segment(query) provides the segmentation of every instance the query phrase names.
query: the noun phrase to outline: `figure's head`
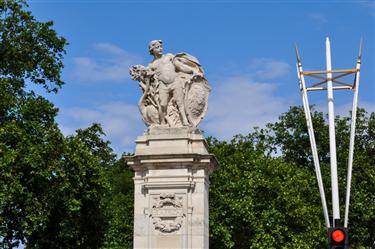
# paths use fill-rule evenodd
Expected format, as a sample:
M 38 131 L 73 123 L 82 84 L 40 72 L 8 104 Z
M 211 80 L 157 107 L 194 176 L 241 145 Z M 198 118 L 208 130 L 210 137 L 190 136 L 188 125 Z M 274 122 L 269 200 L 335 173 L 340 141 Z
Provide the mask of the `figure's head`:
M 162 40 L 154 40 L 149 43 L 149 51 L 151 55 L 161 55 L 163 51 L 162 42 L 163 44 Z

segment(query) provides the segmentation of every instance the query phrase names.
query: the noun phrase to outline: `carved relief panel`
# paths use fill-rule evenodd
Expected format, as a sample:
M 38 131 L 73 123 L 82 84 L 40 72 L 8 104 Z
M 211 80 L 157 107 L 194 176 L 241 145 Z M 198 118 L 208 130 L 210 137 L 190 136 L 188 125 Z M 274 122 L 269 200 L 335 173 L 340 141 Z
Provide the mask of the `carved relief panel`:
M 182 227 L 184 218 L 185 216 L 183 204 L 183 197 L 177 195 L 173 193 L 163 193 L 158 195 L 157 195 L 152 198 L 152 202 L 153 202 L 150 214 L 151 219 L 154 226 L 154 229 L 162 233 L 172 233 L 179 230 Z

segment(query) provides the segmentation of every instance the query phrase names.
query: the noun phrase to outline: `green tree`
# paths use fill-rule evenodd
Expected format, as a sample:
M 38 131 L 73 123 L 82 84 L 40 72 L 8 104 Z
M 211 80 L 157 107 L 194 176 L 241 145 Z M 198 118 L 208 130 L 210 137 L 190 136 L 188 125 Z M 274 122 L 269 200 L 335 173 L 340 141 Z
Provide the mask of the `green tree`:
M 7 117 L 7 120 L 2 122 L 0 126 L 0 206 L 1 213 L 0 220 L 0 232 L 2 239 L 1 246 L 7 248 L 17 245 L 18 240 L 24 241 L 38 226 L 38 224 L 46 223 L 48 195 L 44 194 L 49 188 L 49 178 L 52 174 L 53 169 L 60 157 L 60 153 L 64 139 L 53 120 L 53 118 L 57 111 L 48 101 L 29 93 L 23 101 L 18 101 L 17 108 L 13 110 L 14 118 Z
M 35 84 L 40 85 L 50 92 L 56 92 L 63 84 L 60 74 L 63 67 L 62 59 L 65 52 L 64 47 L 67 43 L 65 39 L 58 36 L 52 28 L 53 22 L 37 22 L 30 12 L 25 10 L 27 4 L 21 0 L 0 0 L 0 119 L 1 122 L 14 117 L 15 113 L 19 99 L 28 97 L 25 91 L 26 80 Z
M 36 21 L 30 12 L 24 11 L 25 1 L 8 1 L 0 0 L 0 7 L 0 142 L 0 196 L 0 208 L 1 212 L 0 223 L 1 247 L 12 248 L 19 240 L 23 241 L 37 225 L 44 222 L 46 201 L 42 198 L 35 198 L 34 194 L 46 188 L 46 182 L 42 183 L 41 179 L 46 178 L 50 169 L 46 166 L 52 164 L 58 157 L 55 152 L 61 149 L 60 142 L 64 139 L 53 120 L 58 110 L 53 105 L 43 98 L 25 90 L 26 81 L 41 85 L 49 91 L 56 91 L 63 83 L 60 77 L 60 73 L 63 66 L 61 60 L 65 52 L 64 47 L 66 43 L 65 39 L 57 36 L 51 28 L 52 22 L 42 23 Z M 57 145 L 49 147 L 53 144 Z
M 107 172 L 115 160 L 114 155 L 107 142 L 103 140 L 103 132 L 98 124 L 78 131 L 76 135 L 65 138 L 54 121 L 58 111 L 51 102 L 27 89 L 27 84 L 41 85 L 48 92 L 57 92 L 62 85 L 61 72 L 63 65 L 62 60 L 67 42 L 52 29 L 53 22 L 38 22 L 27 9 L 26 1 L 19 0 L 0 0 L 0 202 L 0 248 L 15 248 L 21 242 L 26 243 L 26 248 L 99 248 L 103 241 L 105 222 L 103 197 L 108 191 L 110 186 L 107 180 Z
M 122 158 L 118 160 L 108 172 L 107 177 L 109 183 L 110 181 L 110 190 L 106 196 L 104 196 L 105 210 L 105 214 L 107 225 L 105 229 L 105 237 L 102 249 L 133 249 L 133 224 L 134 192 L 133 173 L 127 165 L 123 156 Z
M 375 112 L 368 115 L 364 109 L 359 109 L 357 115 L 357 126 L 356 130 L 353 168 L 352 191 L 349 218 L 350 238 L 352 246 L 356 248 L 366 247 L 370 248 L 375 238 L 375 200 L 374 196 L 375 190 L 375 151 Z M 281 147 L 282 157 L 285 161 L 294 162 L 298 162 L 299 167 L 307 167 L 312 169 L 312 161 L 311 154 L 306 127 L 302 108 L 295 107 L 291 107 L 288 112 L 280 116 L 279 122 L 269 125 L 269 131 L 273 131 L 272 143 L 274 147 Z M 346 191 L 346 181 L 349 145 L 350 121 L 350 117 L 343 117 L 337 116 L 335 120 L 338 166 L 339 186 L 341 210 L 341 218 L 344 214 L 344 207 Z M 331 200 L 329 150 L 328 126 L 322 112 L 313 111 L 313 116 L 315 135 L 317 139 L 318 148 L 326 191 L 326 195 L 330 210 Z M 304 146 L 296 146 L 303 143 Z M 303 155 L 306 155 L 303 161 Z
M 324 222 L 312 159 L 308 134 L 302 107 L 291 107 L 289 111 L 281 115 L 278 122 L 270 124 L 264 129 L 258 129 L 246 136 L 238 135 L 229 143 L 209 138 L 210 151 L 217 156 L 221 166 L 211 177 L 210 200 L 210 245 L 215 248 L 324 248 L 327 242 Z M 352 188 L 352 195 L 349 222 L 352 248 L 370 248 L 375 238 L 375 187 L 375 135 L 375 114 L 367 115 L 364 110 L 359 110 L 358 115 Z M 329 208 L 331 211 L 328 127 L 323 113 L 314 111 L 313 120 Z M 336 121 L 337 145 L 341 205 L 345 203 L 346 170 L 349 142 L 350 118 L 337 116 Z M 344 204 L 340 213 L 344 214 Z
M 262 149 L 257 148 L 254 133 L 247 136 L 236 136 L 230 143 L 218 141 L 214 139 L 209 139 L 210 151 L 217 156 L 221 167 L 211 176 L 210 199 L 210 246 L 214 248 L 310 248 L 323 248 L 325 240 L 324 223 L 320 206 L 318 193 L 315 188 L 315 179 L 313 174 L 310 170 L 302 168 L 292 163 L 286 163 L 283 159 L 265 156 Z
M 95 124 L 87 129 L 77 131 L 77 135 L 68 137 L 63 142 L 63 149 L 59 160 L 50 175 L 49 188 L 44 194 L 50 197 L 50 201 L 48 202 L 46 220 L 43 226 L 39 229 L 34 229 L 29 237 L 27 237 L 27 248 L 99 248 L 102 243 L 106 221 L 104 214 L 104 203 L 101 198 L 108 192 L 109 184 L 106 177 L 106 173 L 114 161 L 114 156 L 107 142 L 103 141 L 100 137 L 103 133 L 99 125 Z

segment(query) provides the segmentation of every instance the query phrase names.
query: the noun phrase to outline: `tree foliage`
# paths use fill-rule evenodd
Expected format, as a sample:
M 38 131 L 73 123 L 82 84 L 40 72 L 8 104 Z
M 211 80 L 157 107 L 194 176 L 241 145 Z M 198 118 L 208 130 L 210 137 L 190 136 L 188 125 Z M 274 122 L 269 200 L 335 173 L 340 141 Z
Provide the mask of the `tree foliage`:
M 58 110 L 45 98 L 27 90 L 27 83 L 41 85 L 48 92 L 57 92 L 63 83 L 61 78 L 62 62 L 66 40 L 58 35 L 52 28 L 53 22 L 39 22 L 25 9 L 27 5 L 24 1 L 8 0 L 0 0 L 0 202 L 0 248 L 16 248 L 20 242 L 26 243 L 26 248 L 99 248 L 103 241 L 105 223 L 103 196 L 110 190 L 106 176 L 108 169 L 114 162 L 114 155 L 107 142 L 102 139 L 104 134 L 99 125 L 95 124 L 86 129 L 78 130 L 75 136 L 64 137 L 55 120 Z
M 46 221 L 43 226 L 39 229 L 32 231 L 31 235 L 27 237 L 27 248 L 98 248 L 102 242 L 104 232 L 105 218 L 103 214 L 104 204 L 101 197 L 108 191 L 109 185 L 105 175 L 108 168 L 113 162 L 114 158 L 106 143 L 100 139 L 102 132 L 100 126 L 95 125 L 83 130 L 78 130 L 77 135 L 68 137 L 63 142 L 64 149 L 60 155 L 58 163 L 49 176 L 49 186 L 46 193 L 38 193 L 37 196 L 48 195 L 51 201 L 47 205 Z
M 217 156 L 221 166 L 211 177 L 210 200 L 210 218 L 211 246 L 215 248 L 324 248 L 327 242 L 325 227 L 312 159 L 309 138 L 302 108 L 292 106 L 289 111 L 281 115 L 277 122 L 270 124 L 264 129 L 258 129 L 246 136 L 238 135 L 231 142 L 219 141 L 213 138 L 209 139 L 210 151 Z M 358 113 L 351 203 L 349 221 L 352 248 L 370 248 L 375 238 L 375 187 L 375 160 L 373 156 L 375 152 L 375 112 L 368 116 L 361 108 Z M 341 213 L 343 218 L 344 211 L 346 180 L 346 172 L 349 142 L 350 118 L 337 116 L 336 123 L 337 145 L 340 193 Z M 313 121 L 329 209 L 331 211 L 328 126 L 323 113 L 313 111 Z
M 249 136 L 237 136 L 229 143 L 215 140 L 210 141 L 211 152 L 217 156 L 221 167 L 211 176 L 210 199 L 210 246 L 216 248 L 322 248 L 325 240 L 324 226 L 318 193 L 315 188 L 315 181 L 313 173 L 308 169 L 299 167 L 295 164 L 286 162 L 280 158 L 265 157 L 263 151 L 256 148 L 254 135 L 250 134 Z
M 108 172 L 107 177 L 108 181 L 110 184 L 110 190 L 104 198 L 105 206 L 105 215 L 107 223 L 105 230 L 104 241 L 102 249 L 133 249 L 133 224 L 134 192 L 133 173 L 127 165 L 123 157 L 118 160 Z
M 63 84 L 60 74 L 63 67 L 62 59 L 65 52 L 64 47 L 67 43 L 63 37 L 59 37 L 56 32 L 52 29 L 53 22 L 37 22 L 30 12 L 25 10 L 27 4 L 21 0 L 0 0 L 0 122 L 13 117 L 17 112 L 17 107 L 19 100 L 28 97 L 25 90 L 26 82 L 31 82 L 42 86 L 48 91 L 56 92 Z
M 99 248 L 103 238 L 105 222 L 103 208 L 102 196 L 108 191 L 109 185 L 105 175 L 108 168 L 113 162 L 113 155 L 107 144 L 100 139 L 102 132 L 100 127 L 96 125 L 84 130 L 79 130 L 77 135 L 64 138 L 53 122 L 47 127 L 38 124 L 43 123 L 38 121 L 31 122 L 22 117 L 22 123 L 12 122 L 0 128 L 0 158 L 1 184 L 0 199 L 2 248 L 11 248 L 17 245 L 19 241 L 27 242 L 27 248 Z
M 349 221 L 349 225 L 351 237 L 351 244 L 356 247 L 365 246 L 370 247 L 375 239 L 375 200 L 374 196 L 375 190 L 375 151 L 375 113 L 367 114 L 364 109 L 359 109 L 357 115 L 357 125 L 356 130 L 353 169 L 352 190 Z M 312 160 L 310 147 L 307 140 L 308 138 L 306 124 L 301 129 L 301 124 L 303 124 L 303 110 L 293 106 L 289 111 L 281 116 L 278 122 L 269 125 L 269 129 L 274 132 L 273 144 L 282 148 L 284 161 L 297 162 L 300 167 L 305 167 L 312 168 Z M 350 126 L 350 117 L 343 117 L 337 116 L 335 120 L 339 187 L 341 208 L 340 212 L 342 218 L 344 215 L 344 207 L 346 191 L 346 182 L 348 158 Z M 328 125 L 325 121 L 323 113 L 315 111 L 313 117 L 315 134 L 317 141 L 326 192 L 326 196 L 328 200 L 329 208 L 331 210 L 330 161 L 329 152 Z M 295 148 L 298 143 L 306 145 Z M 302 155 L 306 155 L 304 161 Z

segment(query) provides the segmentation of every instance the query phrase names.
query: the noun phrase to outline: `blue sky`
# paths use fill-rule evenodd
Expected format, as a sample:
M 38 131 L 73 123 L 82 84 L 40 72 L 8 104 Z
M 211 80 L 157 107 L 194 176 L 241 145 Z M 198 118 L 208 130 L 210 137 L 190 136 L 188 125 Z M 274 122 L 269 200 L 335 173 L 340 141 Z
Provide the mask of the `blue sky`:
M 200 60 L 212 89 L 209 101 L 208 113 L 199 126 L 205 133 L 223 139 L 230 139 L 234 134 L 250 132 L 254 126 L 263 126 L 268 122 L 272 122 L 291 105 L 301 105 L 295 66 L 294 44 L 298 45 L 305 70 L 325 69 L 325 37 L 330 36 L 332 49 L 332 63 L 334 69 L 354 68 L 357 56 L 360 37 L 364 39 L 359 105 L 375 112 L 375 49 L 375 1 L 212 1 L 115 1 L 29 0 L 30 9 L 39 21 L 53 20 L 55 30 L 69 41 L 64 62 L 63 78 L 66 83 L 57 95 L 46 95 L 60 110 L 57 120 L 63 132 L 67 135 L 94 122 L 101 123 L 116 153 L 133 152 L 135 139 L 145 128 L 138 110 L 137 103 L 141 93 L 137 83 L 129 78 L 128 68 L 136 63 L 147 65 L 151 60 L 147 47 L 149 40 L 160 39 L 164 41 L 165 52 L 177 53 L 188 52 Z M 335 91 L 336 110 L 337 114 L 346 114 L 351 104 L 351 91 Z M 326 111 L 326 92 L 310 93 L 310 102 L 317 105 L 322 111 Z

